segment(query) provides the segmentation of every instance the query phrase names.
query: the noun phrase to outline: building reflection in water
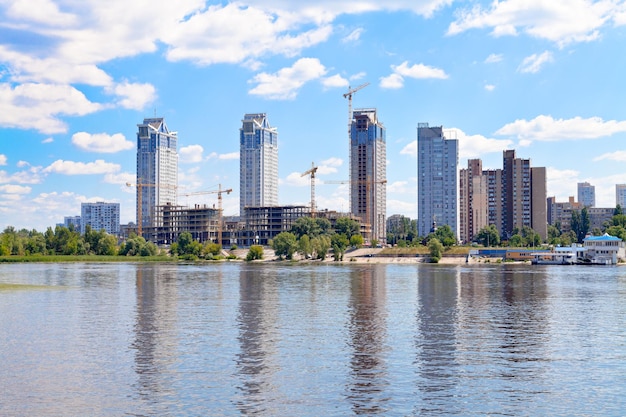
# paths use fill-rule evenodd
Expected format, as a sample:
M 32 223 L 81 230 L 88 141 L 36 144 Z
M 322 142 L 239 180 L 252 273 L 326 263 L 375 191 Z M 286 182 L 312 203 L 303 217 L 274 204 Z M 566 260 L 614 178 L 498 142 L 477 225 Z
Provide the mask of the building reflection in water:
M 277 338 L 275 334 L 275 326 L 278 319 L 277 314 L 278 301 L 274 287 L 274 277 L 263 273 L 263 269 L 242 267 L 240 271 L 240 285 L 239 308 L 237 319 L 239 331 L 238 340 L 240 348 L 240 353 L 236 355 L 237 375 L 241 382 L 238 387 L 241 396 L 234 399 L 234 403 L 243 415 L 273 415 L 272 411 L 267 409 L 272 403 L 274 385 L 272 379 L 279 366 L 274 362 L 277 354 L 275 345 Z
M 457 349 L 456 336 L 458 292 L 458 276 L 448 268 L 432 268 L 426 273 L 420 271 L 418 282 L 418 300 L 419 306 L 417 315 L 418 331 L 416 338 L 418 377 L 418 384 L 417 388 L 421 393 L 422 404 L 416 404 L 418 414 L 443 413 L 455 414 L 457 410 L 452 410 L 450 398 L 458 381 L 456 370 L 458 366 L 456 360 Z
M 350 362 L 349 384 L 347 388 L 347 397 L 352 405 L 354 415 L 368 415 L 383 414 L 389 411 L 387 404 L 390 398 L 387 390 L 389 383 L 385 358 L 387 316 L 386 307 L 386 272 L 385 265 L 376 265 L 361 269 L 356 269 L 350 273 L 351 285 L 351 294 L 349 308 L 349 345 L 352 350 Z
M 137 395 L 144 405 L 156 412 L 156 407 L 163 402 L 162 398 L 168 396 L 172 391 L 171 381 L 167 381 L 168 367 L 172 361 L 171 352 L 176 350 L 176 311 L 177 299 L 175 270 L 142 266 L 138 265 L 136 269 L 136 319 L 134 329 L 135 338 L 131 346 L 135 351 L 135 372 L 138 378 L 136 385 Z

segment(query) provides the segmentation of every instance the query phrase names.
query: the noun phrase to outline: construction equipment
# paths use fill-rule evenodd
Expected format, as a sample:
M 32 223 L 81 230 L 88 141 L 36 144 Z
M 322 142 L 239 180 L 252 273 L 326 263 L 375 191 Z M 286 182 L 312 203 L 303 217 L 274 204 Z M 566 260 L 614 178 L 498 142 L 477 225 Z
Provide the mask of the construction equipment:
M 354 88 L 348 87 L 348 91 L 342 95 L 344 98 L 348 98 L 348 138 L 349 160 L 349 166 L 351 170 L 352 164 L 351 162 L 352 158 L 352 152 L 350 151 L 351 147 L 351 129 L 353 116 L 352 103 L 352 98 L 353 94 L 369 85 L 371 83 L 367 82 Z M 350 200 L 351 198 L 351 189 L 350 191 Z
M 386 184 L 387 180 L 386 179 L 382 180 L 375 181 L 369 180 L 353 180 L 355 181 L 347 180 L 332 180 L 324 181 L 324 184 L 350 184 L 348 185 L 356 184 L 360 185 L 365 183 L 366 187 L 366 195 L 369 200 L 370 192 L 370 188 L 372 184 Z M 362 220 L 365 225 L 370 227 L 370 234 L 371 232 L 371 227 L 372 227 L 369 210 L 370 205 L 369 201 L 365 205 L 365 214 L 362 219 Z M 350 200 L 350 204 L 352 205 L 352 200 Z M 352 214 L 358 215 L 358 213 L 354 213 Z
M 137 233 L 139 237 L 143 236 L 142 219 L 142 205 L 143 201 L 142 194 L 143 187 L 159 187 L 164 188 L 175 189 L 178 187 L 174 185 L 164 184 L 158 184 L 142 183 L 141 181 L 135 184 L 128 182 L 126 184 L 127 187 L 137 187 L 137 223 L 138 221 L 137 229 Z
M 218 194 L 218 243 L 221 247 L 222 245 L 223 217 L 222 210 L 222 193 L 230 194 L 233 190 L 232 189 L 222 190 L 220 183 L 218 186 L 218 190 L 203 191 L 195 192 L 180 194 L 182 196 L 204 195 L 207 194 Z
M 315 176 L 318 169 L 318 167 L 314 165 L 313 161 L 310 169 L 300 175 L 303 177 L 307 175 L 310 175 L 311 187 L 311 217 L 314 218 L 315 216 Z

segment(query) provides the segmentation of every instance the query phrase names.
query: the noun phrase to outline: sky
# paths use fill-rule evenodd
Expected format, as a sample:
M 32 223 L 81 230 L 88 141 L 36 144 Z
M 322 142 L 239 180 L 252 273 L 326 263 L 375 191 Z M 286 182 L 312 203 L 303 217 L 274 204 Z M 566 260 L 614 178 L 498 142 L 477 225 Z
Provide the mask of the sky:
M 515 149 L 518 158 L 531 158 L 531 166 L 546 166 L 548 195 L 562 202 L 575 195 L 578 181 L 595 185 L 597 207 L 615 207 L 615 183 L 626 183 L 626 1 L 610 0 L 457 0 L 319 0 L 315 1 L 263 0 L 224 2 L 196 0 L 161 1 L 145 0 L 0 0 L 0 226 L 43 230 L 79 213 L 81 202 L 120 202 L 122 224 L 135 220 L 135 189 L 125 184 L 136 182 L 136 126 L 147 117 L 162 117 L 179 138 L 179 204 L 217 204 L 217 194 L 184 195 L 221 188 L 234 190 L 223 198 L 224 215 L 239 214 L 239 129 L 245 113 L 266 113 L 270 124 L 279 131 L 279 204 L 307 205 L 310 201 L 310 179 L 302 174 L 314 163 L 318 168 L 315 191 L 317 209 L 349 211 L 347 185 L 323 183 L 348 179 L 348 100 L 343 96 L 349 89 L 370 83 L 353 94 L 352 108 L 375 108 L 387 134 L 387 213 L 417 217 L 416 136 L 418 122 L 443 127 L 449 137 L 459 139 L 459 168 L 466 167 L 468 158 L 482 158 L 484 169 L 502 168 L 502 150 Z

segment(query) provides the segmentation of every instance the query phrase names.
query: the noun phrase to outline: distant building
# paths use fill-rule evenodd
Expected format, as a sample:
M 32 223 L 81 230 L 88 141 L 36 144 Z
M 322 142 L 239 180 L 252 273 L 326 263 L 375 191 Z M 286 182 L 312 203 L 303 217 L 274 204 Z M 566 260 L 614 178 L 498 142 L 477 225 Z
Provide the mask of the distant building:
M 570 196 L 568 202 L 557 202 L 555 197 L 547 197 L 547 206 L 548 214 L 547 216 L 548 224 L 555 226 L 559 225 L 561 233 L 568 233 L 571 229 L 571 225 L 572 211 L 580 211 L 582 208 L 580 203 L 575 201 L 575 196 Z
M 445 137 L 442 127 L 431 127 L 426 123 L 419 123 L 417 130 L 418 162 L 418 235 L 427 237 L 435 223 L 437 226 L 448 225 L 458 238 L 459 234 L 457 217 L 458 217 L 457 195 L 458 191 L 458 140 Z
M 240 216 L 244 216 L 245 207 L 265 207 L 278 205 L 278 135 L 277 128 L 271 127 L 265 113 L 256 113 L 254 114 L 245 114 L 240 131 Z
M 593 208 L 587 208 L 590 222 L 589 232 L 593 231 L 594 229 L 598 229 L 603 230 L 606 223 L 611 222 L 614 214 L 614 208 L 605 208 L 591 207 Z
M 120 203 L 115 203 L 97 202 L 95 203 L 81 203 L 81 227 L 80 232 L 84 234 L 88 225 L 93 231 L 105 230 L 108 234 L 119 235 L 120 231 Z
M 595 186 L 594 186 L 587 182 L 577 183 L 578 198 L 578 202 L 582 204 L 583 207 L 595 207 Z
M 66 216 L 62 225 L 68 229 L 72 227 L 77 231 L 80 232 L 82 231 L 81 220 L 81 216 Z
M 622 211 L 626 211 L 626 184 L 616 184 L 616 208 L 618 204 L 622 209 Z
M 142 229 L 152 228 L 160 226 L 156 221 L 156 211 L 158 206 L 163 206 L 167 204 L 176 204 L 177 195 L 178 173 L 177 133 L 169 130 L 163 118 L 147 118 L 138 126 L 137 139 L 137 176 L 136 180 L 137 204 L 137 224 L 141 220 Z
M 530 227 L 545 240 L 547 235 L 546 171 L 544 167 L 538 167 L 532 168 L 529 159 L 516 158 L 514 150 L 505 150 L 503 154 L 503 168 L 494 170 L 483 170 L 480 160 L 473 159 L 468 161 L 468 168 L 461 170 L 459 185 L 460 215 L 460 239 L 464 242 L 470 242 L 481 229 L 489 225 L 495 225 L 503 239 L 509 238 L 516 229 L 520 230 L 524 227 Z
M 366 233 L 366 238 L 375 239 L 384 243 L 386 239 L 386 130 L 378 118 L 376 109 L 356 109 L 353 113 L 353 117 L 350 129 L 351 140 L 350 145 L 350 187 L 351 209 L 352 214 L 360 218 L 363 224 L 370 225 L 371 233 Z

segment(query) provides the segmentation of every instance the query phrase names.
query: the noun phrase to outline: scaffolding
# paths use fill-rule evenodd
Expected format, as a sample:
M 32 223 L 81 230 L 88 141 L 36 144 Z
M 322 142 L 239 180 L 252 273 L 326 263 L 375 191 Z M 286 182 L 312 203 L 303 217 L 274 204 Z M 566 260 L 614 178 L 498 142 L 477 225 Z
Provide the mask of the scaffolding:
M 168 245 L 177 241 L 180 234 L 184 232 L 189 232 L 193 239 L 201 243 L 208 242 L 218 242 L 219 224 L 219 210 L 215 208 L 197 204 L 192 207 L 190 207 L 168 204 L 161 206 L 157 206 L 156 213 L 156 224 L 160 226 L 149 228 L 144 228 L 144 234 L 153 242 L 159 245 Z

